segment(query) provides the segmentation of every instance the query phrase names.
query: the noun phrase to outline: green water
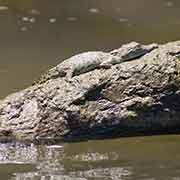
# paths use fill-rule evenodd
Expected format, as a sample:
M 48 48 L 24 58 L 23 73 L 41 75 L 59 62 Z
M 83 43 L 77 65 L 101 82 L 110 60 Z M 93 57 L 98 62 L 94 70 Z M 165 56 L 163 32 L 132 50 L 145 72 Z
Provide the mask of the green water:
M 133 40 L 146 43 L 155 42 L 165 42 L 180 39 L 180 0 L 174 0 L 170 1 L 166 0 L 0 0 L 0 78 L 1 85 L 0 98 L 4 97 L 10 93 L 26 87 L 44 71 L 50 67 L 55 65 L 64 59 L 74 54 L 89 50 L 103 50 L 107 51 L 118 47 L 122 44 Z M 120 139 L 101 141 L 93 141 L 77 143 L 63 144 L 58 144 L 54 146 L 41 145 L 37 146 L 32 144 L 27 146 L 22 144 L 0 144 L 0 180 L 65 180 L 175 180 L 180 180 L 180 136 L 161 136 L 157 137 L 125 138 Z
M 150 137 L 124 138 L 111 140 L 91 141 L 87 142 L 51 145 L 41 145 L 37 146 L 32 144 L 27 146 L 22 144 L 0 144 L 0 179 L 4 180 L 8 179 L 15 180 L 90 180 L 180 180 L 180 144 L 179 140 L 180 136 L 172 136 L 158 136 Z

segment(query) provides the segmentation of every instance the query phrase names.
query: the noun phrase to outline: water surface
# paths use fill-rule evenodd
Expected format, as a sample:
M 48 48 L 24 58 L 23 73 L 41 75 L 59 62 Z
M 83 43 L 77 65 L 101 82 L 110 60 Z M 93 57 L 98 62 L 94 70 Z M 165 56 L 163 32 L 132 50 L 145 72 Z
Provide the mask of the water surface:
M 159 136 L 149 137 L 125 138 L 110 140 L 93 141 L 76 143 L 49 145 L 26 145 L 17 143 L 3 144 L 0 145 L 0 171 L 1 179 L 6 180 L 8 179 L 13 180 L 88 180 L 180 180 L 180 145 L 179 140 L 180 136 L 172 136 Z
M 60 0 L 0 0 L 0 38 L 1 42 L 0 51 L 0 80 L 1 84 L 0 97 L 2 98 L 10 93 L 26 87 L 43 72 L 50 67 L 54 66 L 64 59 L 77 53 L 90 50 L 107 50 L 120 47 L 121 44 L 134 40 L 145 43 L 156 42 L 165 42 L 179 39 L 180 19 L 180 0 L 174 0 L 170 1 L 166 0 L 110 0 Z

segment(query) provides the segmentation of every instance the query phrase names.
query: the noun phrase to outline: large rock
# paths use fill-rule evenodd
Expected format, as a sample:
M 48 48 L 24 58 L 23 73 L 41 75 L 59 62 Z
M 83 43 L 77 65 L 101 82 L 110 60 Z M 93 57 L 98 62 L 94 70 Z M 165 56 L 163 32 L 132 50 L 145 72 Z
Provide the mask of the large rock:
M 72 77 L 71 82 L 63 77 L 59 77 L 50 79 L 43 83 L 34 85 L 26 89 L 11 95 L 0 101 L 0 133 L 1 137 L 7 137 L 25 140 L 52 139 L 58 139 L 69 140 L 85 138 L 98 138 L 124 136 L 140 134 L 166 133 L 179 131 L 180 125 L 180 41 L 162 45 L 142 57 L 115 65 L 107 69 L 100 68 Z

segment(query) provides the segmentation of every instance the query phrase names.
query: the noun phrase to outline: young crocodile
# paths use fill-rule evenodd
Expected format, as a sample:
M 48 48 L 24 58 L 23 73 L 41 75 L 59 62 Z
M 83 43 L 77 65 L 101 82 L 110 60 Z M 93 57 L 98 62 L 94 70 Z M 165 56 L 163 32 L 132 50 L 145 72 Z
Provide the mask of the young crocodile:
M 66 77 L 68 81 L 69 80 L 74 76 L 84 73 L 88 72 L 97 68 L 101 66 L 99 65 L 106 59 L 111 59 L 116 57 L 112 55 L 111 54 L 99 51 L 93 51 L 89 52 L 86 52 L 73 56 L 68 59 L 67 59 L 55 67 L 49 70 L 44 74 L 40 77 L 41 78 L 34 83 L 36 83 L 40 84 L 45 82 L 50 79 L 55 79 L 59 77 Z
M 125 61 L 131 60 L 139 57 L 144 55 L 149 52 L 158 47 L 158 45 L 156 44 L 143 45 L 139 43 L 133 42 L 132 42 L 122 46 L 118 49 L 112 51 L 112 52 L 108 53 L 100 51 L 95 51 L 82 53 L 74 56 L 64 61 L 55 67 L 51 69 L 41 76 L 39 80 L 34 83 L 36 83 L 40 84 L 45 82 L 50 79 L 55 79 L 59 77 L 65 77 L 69 80 L 74 76 L 76 76 L 93 70 L 97 68 L 109 68 L 113 65 L 121 63 Z
M 111 55 L 117 56 L 120 58 L 115 58 L 111 60 L 103 61 L 105 62 L 101 64 L 103 64 L 107 63 L 108 64 L 119 64 L 121 62 L 132 60 L 140 57 L 148 53 L 157 48 L 158 48 L 158 44 L 154 43 L 146 45 L 141 44 L 136 42 L 133 42 L 123 45 L 118 49 L 116 49 L 110 52 Z

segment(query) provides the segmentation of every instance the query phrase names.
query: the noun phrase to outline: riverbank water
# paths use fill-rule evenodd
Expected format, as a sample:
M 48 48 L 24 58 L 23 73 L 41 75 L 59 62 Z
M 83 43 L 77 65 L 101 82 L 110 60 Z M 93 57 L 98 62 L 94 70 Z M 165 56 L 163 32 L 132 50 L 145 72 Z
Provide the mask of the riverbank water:
M 22 180 L 20 179 L 26 180 L 30 179 L 35 180 L 92 180 L 168 180 L 178 180 L 180 176 L 179 163 L 180 157 L 179 153 L 180 149 L 179 136 L 172 135 L 170 136 L 161 136 L 143 137 L 125 138 L 110 140 L 93 141 L 74 143 L 68 143 L 52 145 L 25 145 L 16 143 L 4 144 L 0 144 L 0 171 L 1 179 Z

